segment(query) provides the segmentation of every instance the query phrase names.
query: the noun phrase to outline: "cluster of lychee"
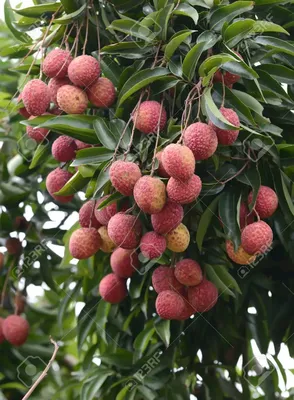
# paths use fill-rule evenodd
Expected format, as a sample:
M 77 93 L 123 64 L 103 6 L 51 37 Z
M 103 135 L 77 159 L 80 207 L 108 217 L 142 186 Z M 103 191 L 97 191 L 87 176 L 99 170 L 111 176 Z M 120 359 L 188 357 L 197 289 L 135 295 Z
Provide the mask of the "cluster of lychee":
M 266 219 L 272 216 L 278 207 L 278 198 L 276 192 L 271 188 L 267 186 L 260 186 L 252 213 L 249 212 L 248 204 L 253 206 L 253 191 L 250 192 L 247 200 L 248 206 L 245 202 L 241 202 L 239 220 L 241 232 L 241 244 L 237 250 L 235 251 L 232 241 L 226 240 L 226 250 L 229 257 L 236 263 L 241 265 L 252 264 L 258 255 L 265 253 L 270 249 L 273 239 L 273 231 L 269 225 L 260 219 Z M 256 217 L 258 217 L 258 221 L 254 222 Z

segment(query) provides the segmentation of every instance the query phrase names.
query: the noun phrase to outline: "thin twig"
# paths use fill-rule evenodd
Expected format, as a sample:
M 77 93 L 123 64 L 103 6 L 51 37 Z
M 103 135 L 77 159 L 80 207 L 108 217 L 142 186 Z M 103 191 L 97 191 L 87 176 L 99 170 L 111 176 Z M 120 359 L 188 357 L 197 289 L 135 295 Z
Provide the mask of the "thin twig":
M 4 305 L 5 297 L 7 288 L 10 275 L 12 268 L 14 264 L 14 259 L 10 266 L 9 266 L 4 283 L 3 285 L 1 297 L 1 306 L 3 309 Z
M 99 22 L 98 16 L 94 5 L 93 6 L 95 17 L 96 24 L 97 40 L 98 55 L 98 59 L 100 62 L 100 47 L 101 49 L 100 39 Z
M 88 40 L 89 24 L 89 11 L 87 7 L 86 16 L 86 30 L 84 43 L 82 53 L 84 56 L 86 53 L 86 48 Z
M 221 108 L 224 107 L 225 99 L 225 91 L 226 93 L 225 89 L 224 76 L 221 72 L 222 82 L 222 99 Z

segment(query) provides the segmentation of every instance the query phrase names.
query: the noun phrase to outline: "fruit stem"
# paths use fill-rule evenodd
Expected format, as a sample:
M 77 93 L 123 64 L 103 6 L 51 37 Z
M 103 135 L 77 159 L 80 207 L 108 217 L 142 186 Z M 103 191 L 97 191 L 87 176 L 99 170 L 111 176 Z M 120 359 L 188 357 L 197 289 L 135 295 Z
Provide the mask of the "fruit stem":
M 12 268 L 14 264 L 14 259 L 8 269 L 5 280 L 3 285 L 1 297 L 1 305 L 0 303 L 1 308 L 4 308 L 4 304 L 6 292 L 10 275 Z
M 224 107 L 225 101 L 225 96 L 226 90 L 225 88 L 224 77 L 223 73 L 221 73 L 222 81 L 222 99 L 221 108 Z
M 97 38 L 98 57 L 99 62 L 100 60 L 100 50 L 101 46 L 100 43 L 100 39 L 99 22 L 97 12 L 95 8 L 94 4 L 92 4 L 94 10 L 96 26 Z
M 87 7 L 86 14 L 86 31 L 84 43 L 82 53 L 84 56 L 86 53 L 86 48 L 88 40 L 89 24 L 89 11 Z

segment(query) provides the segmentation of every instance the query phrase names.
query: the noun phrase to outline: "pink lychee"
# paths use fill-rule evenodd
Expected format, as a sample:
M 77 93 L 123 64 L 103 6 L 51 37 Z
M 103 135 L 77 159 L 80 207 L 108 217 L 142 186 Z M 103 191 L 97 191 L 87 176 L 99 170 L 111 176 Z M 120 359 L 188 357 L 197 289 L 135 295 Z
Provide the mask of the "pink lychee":
M 172 319 L 177 319 L 183 312 L 185 308 L 184 300 L 179 294 L 175 292 L 170 290 L 166 290 L 159 293 L 159 295 L 157 296 L 155 305 L 157 314 L 162 318 L 171 320 Z
M 5 341 L 5 337 L 3 331 L 3 327 L 4 319 L 0 317 L 0 344 L 4 342 Z
M 271 247 L 273 239 L 273 232 L 271 228 L 268 224 L 263 221 L 258 221 L 246 226 L 242 232 L 241 237 L 241 244 L 246 253 L 251 254 L 259 254 L 264 253 Z
M 88 258 L 92 256 L 100 249 L 101 245 L 101 238 L 98 232 L 95 228 L 79 228 L 73 232 L 70 238 L 69 245 L 69 250 L 71 254 L 74 258 L 80 259 L 84 259 Z
M 156 101 L 143 101 L 140 105 L 138 110 L 134 114 L 133 118 L 136 128 L 141 132 L 145 134 L 156 133 L 159 119 L 160 119 L 160 131 L 162 131 L 166 125 L 167 117 L 164 107 L 161 108 L 161 104 Z
M 60 88 L 65 85 L 69 85 L 71 84 L 70 80 L 66 77 L 62 78 L 52 78 L 49 80 L 48 87 L 50 91 L 51 102 L 52 101 L 55 105 L 59 104 L 57 102 L 57 93 Z
M 77 146 L 77 150 L 80 150 L 92 147 L 92 145 L 79 140 L 75 140 Z
M 175 264 L 175 276 L 178 281 L 184 285 L 189 286 L 195 286 L 201 283 L 203 276 L 201 268 L 199 264 L 195 261 L 191 259 L 183 259 Z
M 107 275 L 100 281 L 99 288 L 99 292 L 102 298 L 106 301 L 113 304 L 119 303 L 126 297 L 127 293 L 126 284 L 125 280 L 119 277 L 113 273 L 111 273 Z
M 140 243 L 140 249 L 144 257 L 151 259 L 158 258 L 163 254 L 166 248 L 166 241 L 165 237 L 153 231 L 152 232 L 148 232 L 142 236 Z
M 57 201 L 62 203 L 66 203 L 71 201 L 73 199 L 74 195 L 66 195 L 68 196 L 56 195 L 55 193 L 62 189 L 65 184 L 72 178 L 73 174 L 67 171 L 60 168 L 56 168 L 48 174 L 46 181 L 46 187 L 50 195 Z
M 166 171 L 164 168 L 162 160 L 162 157 L 163 151 L 159 151 L 156 155 L 156 157 L 158 161 L 159 165 L 158 164 L 157 174 L 161 177 L 165 178 L 169 178 L 170 176 Z
M 262 219 L 271 217 L 274 213 L 276 210 L 278 206 L 278 198 L 276 193 L 274 190 L 267 186 L 260 186 L 257 196 L 255 206 L 255 210 L 259 216 Z M 252 202 L 253 198 L 253 192 L 251 191 L 248 197 L 248 202 L 249 206 Z
M 164 183 L 158 178 L 152 177 L 147 175 L 140 178 L 136 183 L 134 187 L 134 198 L 137 204 L 143 212 L 150 214 L 156 214 L 160 212 L 163 208 L 165 204 L 166 200 L 166 191 Z
M 185 306 L 182 312 L 176 319 L 179 320 L 186 320 L 190 318 L 196 312 L 194 308 L 191 305 L 188 300 L 187 295 L 183 296 L 182 297 L 184 301 Z
M 38 143 L 40 143 L 45 139 L 49 132 L 49 130 L 45 128 L 35 128 L 32 126 L 26 126 L 26 130 L 27 134 L 30 138 L 34 140 Z M 36 118 L 36 116 L 32 116 L 28 118 L 30 119 L 29 120 Z
M 65 85 L 60 87 L 57 93 L 57 101 L 59 108 L 68 114 L 81 114 L 87 109 L 88 103 L 88 98 L 85 92 L 81 89 L 77 87 L 69 85 Z
M 91 227 L 97 229 L 101 227 L 101 225 L 95 216 L 96 201 L 94 200 L 89 200 L 82 206 L 79 212 L 79 222 L 82 228 L 83 227 L 87 228 Z
M 101 71 L 99 62 L 93 57 L 88 55 L 81 55 L 83 56 L 76 57 L 70 64 L 68 68 L 68 74 L 69 78 L 73 84 L 82 87 L 89 87 L 95 83 L 98 79 Z
M 215 152 L 218 145 L 218 141 L 217 136 L 215 131 L 212 127 L 205 123 L 199 122 L 192 124 L 188 126 L 184 133 L 183 138 L 184 144 L 192 151 L 194 156 L 196 160 L 202 160 L 207 159 L 212 156 Z
M 33 79 L 28 82 L 25 86 L 22 93 L 22 99 L 25 107 L 27 111 L 30 115 L 37 116 L 44 114 L 49 107 L 50 103 L 50 91 L 48 87 L 44 82 L 39 79 Z
M 62 135 L 57 138 L 53 143 L 52 148 L 52 155 L 57 161 L 62 162 L 67 162 L 72 160 L 75 158 L 76 154 L 77 147 L 75 142 L 72 138 L 68 136 Z
M 96 204 L 95 215 L 96 219 L 103 225 L 107 225 L 109 221 L 117 212 L 117 204 L 115 203 L 108 204 L 107 206 L 101 209 L 101 210 L 97 208 L 99 205 L 100 204 L 110 196 L 108 195 L 106 195 L 99 199 Z
M 239 221 L 241 230 L 247 225 L 248 225 L 254 222 L 254 213 L 250 213 L 250 212 L 245 202 L 241 202 L 240 207 Z
M 169 198 L 174 201 L 181 204 L 188 204 L 196 200 L 201 192 L 202 186 L 202 182 L 199 176 L 194 175 L 187 181 L 183 182 L 175 179 L 171 177 L 168 182 L 167 187 L 167 193 Z
M 4 321 L 2 325 L 2 328 L 3 334 L 7 341 L 9 341 L 12 345 L 16 346 L 20 346 L 26 342 L 29 332 L 29 323 L 23 318 L 17 315 L 9 315 Z
M 160 266 L 153 271 L 152 278 L 152 285 L 154 289 L 157 293 L 159 293 L 166 290 L 171 290 L 175 291 L 179 293 L 183 293 L 184 286 L 176 279 L 175 274 L 175 269 L 167 266 Z
M 223 145 L 230 145 L 234 143 L 237 139 L 239 134 L 239 129 L 235 130 L 223 129 L 221 129 L 216 126 L 210 121 L 209 124 L 215 131 L 217 135 L 218 139 L 218 142 Z M 221 107 L 220 110 L 221 114 L 233 125 L 237 127 L 240 127 L 240 121 L 238 116 L 234 110 L 229 108 Z
M 68 65 L 72 62 L 73 58 L 69 51 L 60 49 L 54 49 L 46 56 L 42 65 L 42 69 L 45 75 L 51 78 L 63 78 L 67 76 L 68 70 Z
M 154 231 L 158 233 L 163 235 L 168 233 L 175 228 L 180 224 L 183 218 L 184 214 L 183 208 L 181 205 L 174 202 L 168 199 L 165 205 L 162 210 L 158 214 L 154 214 L 151 216 L 151 220 Z
M 188 289 L 188 300 L 192 307 L 198 312 L 206 312 L 210 310 L 216 303 L 218 299 L 218 291 L 215 285 L 211 282 L 205 279 L 204 278 L 199 285 L 190 287 Z
M 136 163 L 132 162 L 118 160 L 113 163 L 110 168 L 109 173 L 111 182 L 115 189 L 122 194 L 127 196 L 131 196 L 133 194 L 133 190 L 136 183 L 141 177 L 141 173 L 140 169 Z
M 26 109 L 27 108 L 23 107 L 18 109 L 19 114 L 23 116 L 23 117 L 27 119 L 31 116 L 30 115 Z M 22 93 L 20 93 L 17 99 L 17 103 L 21 102 L 22 100 Z
M 101 77 L 92 85 L 87 89 L 87 94 L 90 102 L 95 106 L 101 108 L 107 108 L 111 106 L 115 101 L 116 97 L 116 93 L 115 88 L 112 82 L 107 78 Z
M 135 250 L 131 249 L 130 250 L 121 248 L 119 247 L 113 252 L 110 258 L 110 264 L 113 272 L 118 276 L 122 278 L 128 278 L 132 276 L 134 272 L 139 268 L 139 262 L 138 255 Z
M 114 243 L 119 247 L 127 249 L 133 249 L 137 247 L 139 243 L 141 236 L 142 228 L 141 223 L 137 216 L 126 214 L 120 212 L 114 215 L 110 220 L 108 224 L 108 232 L 109 236 Z
M 195 170 L 195 159 L 193 154 L 191 150 L 186 146 L 178 144 L 171 144 L 164 148 L 162 158 L 164 168 L 170 176 L 178 180 L 182 181 L 186 181 L 190 179 L 193 175 Z

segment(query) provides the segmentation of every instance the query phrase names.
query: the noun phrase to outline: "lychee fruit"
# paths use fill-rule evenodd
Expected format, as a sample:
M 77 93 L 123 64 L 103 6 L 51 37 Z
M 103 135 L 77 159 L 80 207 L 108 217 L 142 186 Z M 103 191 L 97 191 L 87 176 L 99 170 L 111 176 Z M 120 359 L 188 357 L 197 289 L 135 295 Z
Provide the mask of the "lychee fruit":
M 189 286 L 194 286 L 198 285 L 202 281 L 203 277 L 202 271 L 200 265 L 195 261 L 191 259 L 183 259 L 175 264 L 175 276 L 178 281 L 184 285 Z
M 19 114 L 23 116 L 23 117 L 27 119 L 31 116 L 30 115 L 26 109 L 27 108 L 23 107 L 18 109 Z M 17 102 L 18 103 L 22 101 L 22 93 L 20 93 L 18 97 Z
M 182 296 L 182 297 L 184 301 L 185 306 L 182 312 L 178 317 L 177 320 L 186 320 L 190 318 L 196 312 L 194 308 L 191 305 L 188 300 L 186 296 Z
M 241 244 L 245 252 L 249 254 L 260 254 L 264 253 L 271 247 L 273 239 L 273 232 L 271 228 L 268 224 L 263 221 L 258 221 L 246 226 L 242 232 L 241 237 Z
M 210 310 L 216 303 L 218 299 L 218 291 L 215 285 L 211 282 L 205 279 L 204 278 L 199 285 L 190 287 L 188 289 L 188 300 L 192 307 L 198 312 L 206 312 Z
M 19 316 L 15 315 L 9 315 L 4 321 L 2 325 L 2 329 L 4 336 L 11 344 L 16 346 L 20 346 L 26 342 L 29 332 L 29 325 L 27 321 L 23 318 Z
M 7 249 L 8 254 L 13 255 L 17 255 L 21 254 L 22 250 L 22 245 L 19 239 L 17 238 L 8 238 L 6 241 L 5 245 Z
M 87 93 L 89 101 L 95 106 L 101 108 L 107 108 L 111 106 L 115 101 L 116 97 L 116 93 L 115 88 L 112 82 L 108 78 L 100 77 L 96 82 L 87 89 Z
M 19 231 L 24 231 L 28 228 L 30 224 L 24 216 L 16 216 L 13 224 L 15 229 Z
M 234 83 L 236 83 L 240 80 L 240 76 L 227 71 L 222 71 L 218 70 L 214 75 L 213 81 L 222 83 L 223 79 L 224 80 L 224 84 L 229 87 L 232 87 Z M 236 54 L 242 59 L 243 59 L 241 55 L 237 52 L 233 52 Z
M 100 248 L 103 252 L 107 253 L 111 253 L 116 247 L 116 246 L 110 238 L 108 234 L 107 227 L 105 226 L 103 226 L 98 229 L 98 232 L 101 238 L 101 244 Z
M 171 290 L 175 291 L 179 293 L 183 293 L 184 287 L 176 278 L 175 275 L 175 269 L 167 266 L 160 266 L 153 271 L 152 278 L 152 285 L 154 289 L 157 293 L 159 293 L 166 290 Z
M 100 281 L 99 288 L 99 292 L 102 298 L 106 301 L 113 304 L 119 303 L 126 297 L 127 293 L 126 284 L 125 280 L 113 273 L 111 273 L 107 275 Z
M 182 252 L 186 250 L 189 244 L 190 240 L 190 234 L 187 228 L 184 224 L 181 223 L 181 224 L 171 231 L 166 235 L 167 245 L 168 249 L 177 253 Z
M 78 86 L 83 87 L 89 87 L 95 83 L 98 79 L 101 71 L 99 62 L 93 57 L 88 55 L 81 55 L 83 56 L 76 57 L 70 64 L 68 68 L 68 75 L 71 82 Z
M 254 222 L 254 214 L 252 211 L 251 214 L 245 202 L 241 202 L 240 207 L 239 221 L 241 230 L 247 225 L 248 225 Z
M 235 130 L 223 129 L 221 129 L 216 126 L 210 121 L 209 124 L 215 131 L 217 135 L 218 139 L 218 142 L 223 145 L 230 145 L 234 143 L 236 141 L 239 134 L 239 129 Z M 240 121 L 238 116 L 234 110 L 229 108 L 221 107 L 219 111 L 220 111 L 223 116 L 233 125 L 237 127 L 240 127 Z
M 199 176 L 194 175 L 187 181 L 180 181 L 175 179 L 171 177 L 167 184 L 167 193 L 169 198 L 174 201 L 181 204 L 189 204 L 197 199 L 202 189 L 202 182 Z
M 89 200 L 82 206 L 79 212 L 79 222 L 82 228 L 83 227 L 87 228 L 91 227 L 97 229 L 101 227 L 101 225 L 98 220 L 97 220 L 95 215 L 96 201 L 94 200 Z
M 263 219 L 268 218 L 272 216 L 276 210 L 278 206 L 278 198 L 276 193 L 274 190 L 267 186 L 260 186 L 257 196 L 255 206 L 255 210 L 259 217 Z M 251 191 L 248 197 L 248 204 L 250 205 L 252 202 L 253 196 L 253 192 Z
M 159 258 L 164 252 L 166 248 L 166 241 L 165 237 L 157 233 L 152 231 L 153 232 L 148 232 L 142 236 L 140 243 L 140 249 L 143 256 L 150 259 Z
M 132 162 L 118 160 L 113 163 L 110 168 L 109 173 L 111 182 L 115 189 L 122 194 L 126 196 L 130 196 L 133 194 L 133 190 L 136 183 L 142 176 L 140 169 L 136 163 Z
M 3 333 L 3 327 L 4 319 L 0 317 L 0 344 L 4 342 L 5 341 L 5 337 Z
M 195 170 L 195 159 L 193 154 L 191 150 L 186 146 L 178 144 L 171 144 L 164 148 L 162 158 L 163 166 L 169 175 L 174 178 L 181 181 L 186 181 L 190 179 L 193 175 Z
M 96 204 L 95 215 L 96 219 L 100 222 L 101 225 L 107 225 L 109 221 L 117 212 L 117 204 L 115 203 L 108 204 L 108 205 L 100 210 L 101 209 L 97 209 L 97 208 L 99 205 L 100 204 L 110 196 L 108 195 L 106 195 L 99 199 Z
M 230 259 L 236 263 L 241 265 L 245 265 L 253 263 L 255 261 L 256 257 L 255 255 L 251 255 L 245 252 L 245 251 L 242 246 L 239 246 L 239 247 L 236 252 L 232 241 L 228 240 L 226 242 L 226 248 L 227 254 Z
M 133 249 L 137 247 L 139 243 L 141 236 L 142 228 L 141 223 L 137 216 L 126 214 L 120 212 L 114 215 L 110 220 L 108 224 L 108 232 L 109 236 L 116 246 L 121 247 L 127 249 Z
M 67 75 L 68 71 L 68 65 L 72 62 L 73 58 L 69 51 L 60 49 L 54 49 L 46 56 L 42 65 L 42 69 L 45 75 L 50 78 L 63 78 Z
M 166 290 L 161 292 L 160 292 L 156 299 L 155 305 L 157 314 L 163 319 L 169 319 L 167 320 L 176 319 L 184 312 L 185 306 L 183 298 L 177 293 L 171 290 Z
M 164 107 L 161 108 L 161 104 L 156 101 L 143 101 L 140 105 L 138 110 L 134 113 L 133 118 L 136 129 L 145 134 L 156 133 L 158 128 L 158 122 L 160 118 L 160 131 L 162 131 L 166 125 L 167 117 Z
M 38 143 L 41 143 L 48 134 L 49 132 L 49 130 L 45 128 L 35 128 L 32 126 L 27 126 L 26 129 L 27 134 L 30 138 L 34 140 Z M 30 120 L 36 118 L 36 116 L 32 116 L 28 119 Z
M 131 250 L 126 249 L 120 248 L 115 249 L 110 258 L 110 264 L 113 272 L 118 276 L 125 279 L 131 277 L 135 271 L 139 266 L 139 262 L 138 255 L 135 250 L 131 249 Z
M 73 232 L 70 238 L 69 243 L 69 250 L 71 254 L 74 258 L 80 259 L 84 259 L 88 258 L 92 256 L 100 249 L 102 241 L 99 232 L 94 228 L 79 228 Z
M 166 171 L 164 168 L 162 160 L 162 157 L 163 151 L 159 151 L 156 155 L 156 157 L 158 161 L 159 165 L 158 164 L 157 174 L 161 177 L 165 178 L 169 178 L 170 176 Z
M 158 178 L 153 177 L 149 176 L 142 176 L 136 183 L 134 187 L 134 198 L 137 204 L 143 212 L 150 214 L 155 214 L 160 212 L 163 208 L 166 202 L 166 189 L 164 183 Z
M 215 152 L 218 145 L 218 141 L 217 136 L 215 131 L 212 127 L 205 123 L 198 122 L 192 124 L 188 126 L 184 133 L 183 138 L 184 143 L 193 153 L 195 160 L 202 160 L 207 159 L 212 156 Z
M 52 155 L 57 161 L 62 162 L 66 162 L 70 161 L 74 159 L 76 155 L 77 146 L 76 145 L 75 140 L 70 137 L 65 135 L 61 135 L 53 142 L 52 149 Z
M 49 81 L 48 86 L 50 93 L 51 101 L 55 104 L 57 105 L 57 93 L 60 88 L 65 85 L 69 85 L 71 84 L 70 80 L 66 77 L 62 78 L 51 78 Z
M 67 171 L 60 168 L 56 168 L 48 174 L 46 181 L 46 187 L 50 195 L 57 201 L 62 203 L 66 203 L 71 201 L 73 199 L 74 195 L 63 196 L 61 195 L 56 195 L 55 193 L 62 189 L 67 182 L 72 178 L 73 174 Z
M 48 87 L 44 82 L 39 79 L 33 79 L 28 82 L 25 86 L 22 93 L 22 99 L 25 107 L 27 111 L 30 115 L 37 116 L 44 114 L 49 107 L 50 103 L 50 91 Z
M 4 265 L 4 254 L 0 252 L 0 272 L 3 267 Z
M 79 140 L 75 140 L 77 146 L 77 150 L 80 150 L 92 147 L 92 145 L 90 144 L 88 144 Z
M 182 221 L 184 215 L 184 211 L 182 206 L 168 199 L 165 205 L 161 211 L 157 214 L 151 215 L 151 220 L 154 231 L 158 233 L 163 235 L 168 233 L 177 227 Z
M 68 114 L 82 114 L 87 109 L 88 103 L 88 98 L 85 92 L 81 89 L 77 87 L 69 85 L 64 85 L 58 90 L 57 95 L 57 101 L 59 108 Z

